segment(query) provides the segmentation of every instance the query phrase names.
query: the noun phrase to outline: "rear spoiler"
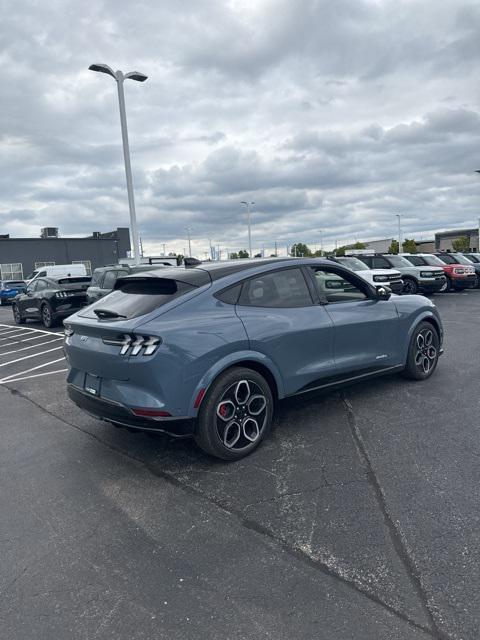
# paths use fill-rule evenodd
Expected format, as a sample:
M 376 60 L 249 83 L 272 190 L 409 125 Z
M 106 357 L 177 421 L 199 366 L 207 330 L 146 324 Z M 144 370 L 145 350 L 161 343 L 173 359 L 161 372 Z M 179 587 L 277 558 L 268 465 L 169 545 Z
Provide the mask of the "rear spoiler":
M 145 282 L 157 280 L 159 281 L 180 282 L 191 286 L 198 287 L 211 284 L 211 279 L 209 274 L 206 270 L 198 269 L 165 268 L 158 271 L 151 271 L 145 272 L 140 275 L 130 275 L 118 278 L 113 289 L 119 289 L 128 282 Z

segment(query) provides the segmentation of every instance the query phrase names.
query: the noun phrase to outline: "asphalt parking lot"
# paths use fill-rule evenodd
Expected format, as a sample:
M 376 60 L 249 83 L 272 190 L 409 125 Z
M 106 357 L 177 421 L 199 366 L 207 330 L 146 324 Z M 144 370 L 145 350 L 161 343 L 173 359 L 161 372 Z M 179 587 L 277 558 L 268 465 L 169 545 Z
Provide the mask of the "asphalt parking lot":
M 446 330 L 445 353 L 433 378 L 421 384 L 393 376 L 334 392 L 283 402 L 271 437 L 256 453 L 234 465 L 209 459 L 189 442 L 119 430 L 80 413 L 66 398 L 61 329 L 46 331 L 38 324 L 13 327 L 10 308 L 0 308 L 0 404 L 1 408 L 0 577 L 0 637 L 12 640 L 37 639 L 264 639 L 478 639 L 480 626 L 480 465 L 479 338 L 480 290 L 435 296 Z

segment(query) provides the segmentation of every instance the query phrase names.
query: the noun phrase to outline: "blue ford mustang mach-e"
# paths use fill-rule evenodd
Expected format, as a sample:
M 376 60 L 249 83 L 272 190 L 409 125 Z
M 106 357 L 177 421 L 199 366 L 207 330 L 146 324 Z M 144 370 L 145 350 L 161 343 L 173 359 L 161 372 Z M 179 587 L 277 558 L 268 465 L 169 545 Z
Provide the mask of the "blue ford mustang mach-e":
M 185 268 L 170 268 L 119 278 L 113 292 L 65 320 L 65 352 L 69 364 L 68 391 L 71 399 L 85 411 L 105 421 L 135 429 L 163 431 L 179 436 L 193 435 L 198 445 L 210 454 L 226 460 L 236 460 L 252 452 L 270 431 L 275 400 L 399 370 L 415 380 L 424 380 L 433 373 L 442 350 L 443 328 L 437 309 L 431 301 L 421 296 L 393 296 L 386 287 L 374 287 L 340 264 L 320 259 L 276 259 L 268 260 L 244 260 L 199 264 Z

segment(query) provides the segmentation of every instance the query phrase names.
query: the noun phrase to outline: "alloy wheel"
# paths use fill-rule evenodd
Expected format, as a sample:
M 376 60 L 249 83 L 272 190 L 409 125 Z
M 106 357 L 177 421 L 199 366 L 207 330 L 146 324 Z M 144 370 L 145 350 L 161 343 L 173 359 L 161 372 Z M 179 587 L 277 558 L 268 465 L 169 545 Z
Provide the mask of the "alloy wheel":
M 437 349 L 434 344 L 434 335 L 432 329 L 423 329 L 417 334 L 416 341 L 415 363 L 418 369 L 427 375 L 435 365 L 437 358 Z
M 46 305 L 42 308 L 42 312 L 43 322 L 46 327 L 49 327 L 51 323 L 51 314 L 49 309 Z
M 216 428 L 220 439 L 226 448 L 238 451 L 249 447 L 261 437 L 267 418 L 267 400 L 260 387 L 254 381 L 242 379 L 226 389 L 216 407 Z
M 17 305 L 15 304 L 13 307 L 13 312 L 15 320 L 18 324 L 21 319 L 21 317 L 19 309 Z

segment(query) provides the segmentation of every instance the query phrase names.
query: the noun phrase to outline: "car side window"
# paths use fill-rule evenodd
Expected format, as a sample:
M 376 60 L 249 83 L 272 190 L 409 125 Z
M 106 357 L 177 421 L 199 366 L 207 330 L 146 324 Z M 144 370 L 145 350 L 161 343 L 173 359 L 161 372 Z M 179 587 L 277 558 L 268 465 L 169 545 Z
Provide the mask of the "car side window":
M 117 272 L 115 271 L 108 271 L 107 273 L 106 271 L 104 278 L 102 288 L 107 289 L 113 289 L 114 286 L 117 278 Z
M 384 258 L 383 257 L 375 256 L 373 259 L 373 268 L 378 269 L 389 269 L 390 265 L 388 261 Z
M 41 271 L 38 275 L 38 277 L 45 277 L 47 274 L 47 272 L 45 271 Z
M 315 280 L 321 299 L 329 303 L 334 303 L 356 301 L 368 299 L 369 297 L 366 292 L 367 286 L 365 283 L 365 289 L 350 279 L 348 275 L 339 274 L 324 268 L 311 267 L 314 273 Z
M 38 282 L 36 279 L 35 281 L 28 285 L 26 289 L 26 293 L 32 293 L 36 290 Z
M 44 290 L 48 288 L 46 281 L 42 280 L 37 280 L 37 284 L 36 289 L 37 292 L 40 291 Z
M 312 306 L 313 302 L 303 274 L 301 269 L 295 268 L 293 269 L 285 269 L 271 273 L 263 274 L 250 279 L 244 282 L 238 304 L 242 306 L 246 306 L 278 308 L 290 308 Z

